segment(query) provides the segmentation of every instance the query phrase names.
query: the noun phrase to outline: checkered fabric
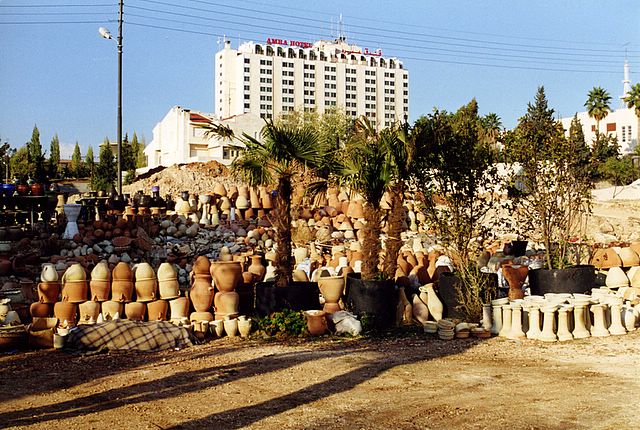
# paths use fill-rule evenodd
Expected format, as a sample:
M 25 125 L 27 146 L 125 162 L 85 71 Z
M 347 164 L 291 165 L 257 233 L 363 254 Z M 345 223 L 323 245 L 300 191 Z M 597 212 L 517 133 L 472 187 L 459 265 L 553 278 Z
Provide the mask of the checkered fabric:
M 66 349 L 83 351 L 104 350 L 123 350 L 156 351 L 177 348 L 185 348 L 193 345 L 190 333 L 185 329 L 164 321 L 150 322 L 141 322 L 120 319 L 93 325 L 82 325 L 70 331 L 65 345 Z

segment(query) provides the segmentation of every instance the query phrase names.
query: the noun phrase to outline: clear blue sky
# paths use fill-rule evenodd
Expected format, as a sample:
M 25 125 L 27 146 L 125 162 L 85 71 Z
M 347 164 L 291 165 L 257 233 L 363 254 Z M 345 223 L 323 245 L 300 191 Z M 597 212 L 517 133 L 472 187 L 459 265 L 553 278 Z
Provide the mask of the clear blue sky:
M 496 112 L 507 128 L 513 127 L 540 85 L 545 86 L 550 104 L 563 117 L 582 110 L 587 93 L 593 86 L 602 86 L 612 94 L 614 107 L 618 107 L 626 46 L 634 83 L 640 80 L 640 0 L 567 0 L 369 1 L 325 0 L 321 2 L 280 1 L 164 0 L 125 0 L 124 39 L 123 130 L 151 140 L 153 127 L 174 104 L 213 113 L 213 66 L 220 36 L 227 35 L 235 48 L 239 41 L 265 42 L 268 37 L 310 41 L 335 36 L 336 22 L 342 13 L 347 40 L 402 59 L 410 74 L 410 117 L 412 121 L 436 107 L 453 111 L 475 96 L 483 113 Z M 95 152 L 105 137 L 116 140 L 116 107 L 117 59 L 115 42 L 100 38 L 96 30 L 102 25 L 117 35 L 117 0 L 0 0 L 0 138 L 17 148 L 29 140 L 35 123 L 40 128 L 42 145 L 47 151 L 53 134 L 58 133 L 64 156 L 69 156 L 75 141 L 80 143 L 83 155 L 90 144 Z

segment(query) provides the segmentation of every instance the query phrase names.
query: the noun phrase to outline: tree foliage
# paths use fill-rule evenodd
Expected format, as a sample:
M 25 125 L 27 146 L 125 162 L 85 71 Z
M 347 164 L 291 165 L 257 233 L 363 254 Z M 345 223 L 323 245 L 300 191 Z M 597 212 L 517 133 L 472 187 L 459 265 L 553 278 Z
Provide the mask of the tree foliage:
M 29 160 L 29 152 L 27 145 L 21 147 L 14 152 L 10 160 L 11 172 L 12 176 L 22 182 L 26 182 L 28 178 L 31 171 L 31 166 Z
M 600 87 L 594 87 L 589 91 L 587 100 L 584 105 L 586 107 L 588 115 L 596 120 L 596 137 L 599 135 L 600 131 L 599 123 L 607 116 L 610 111 L 611 96 L 606 90 Z
M 43 183 L 46 179 L 47 170 L 45 164 L 45 159 L 40 141 L 40 134 L 37 126 L 34 126 L 31 139 L 27 144 L 27 148 L 28 160 L 30 167 L 28 175 L 35 181 L 38 183 Z
M 91 186 L 94 191 L 109 191 L 113 186 L 117 176 L 115 158 L 111 150 L 109 140 L 107 138 L 100 147 L 99 161 L 95 168 L 94 173 L 91 179 Z
M 48 176 L 51 178 L 58 178 L 61 172 L 60 167 L 60 148 L 58 135 L 56 134 L 52 139 L 50 145 L 50 157 L 48 163 Z
M 69 174 L 76 179 L 84 176 L 84 171 L 85 171 L 82 159 L 82 156 L 79 144 L 76 140 L 69 168 Z
M 562 269 L 567 254 L 566 244 L 579 233 L 584 214 L 590 211 L 589 203 L 591 186 L 588 170 L 575 155 L 579 150 L 577 139 L 566 139 L 560 121 L 554 120 L 554 110 L 549 108 L 544 89 L 540 86 L 533 103 L 528 104 L 527 113 L 521 118 L 511 138 L 507 141 L 506 149 L 509 159 L 519 165 L 518 179 L 521 183 L 524 193 L 517 200 L 518 206 L 522 209 L 520 213 L 525 215 L 534 239 L 542 242 L 547 250 L 547 267 L 550 269 L 557 265 Z

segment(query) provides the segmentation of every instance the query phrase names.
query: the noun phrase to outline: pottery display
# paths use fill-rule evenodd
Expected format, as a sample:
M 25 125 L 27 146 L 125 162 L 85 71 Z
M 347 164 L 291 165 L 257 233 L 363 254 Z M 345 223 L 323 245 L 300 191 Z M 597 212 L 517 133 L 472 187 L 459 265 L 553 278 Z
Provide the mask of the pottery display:
M 121 316 L 124 312 L 124 304 L 120 302 L 111 300 L 113 301 L 109 301 L 101 302 L 101 314 L 104 320 L 109 320 L 113 319 L 116 315 Z
M 238 329 L 240 336 L 244 338 L 248 337 L 251 331 L 252 324 L 252 320 L 251 318 L 247 318 L 243 316 L 239 316 L 237 319 L 238 323 Z
M 132 301 L 134 287 L 133 278 L 133 273 L 128 263 L 123 262 L 119 262 L 114 268 L 112 272 L 112 300 L 119 302 L 128 302 Z
M 63 284 L 61 293 L 62 297 L 62 301 L 65 301 L 73 303 L 81 303 L 86 301 L 88 297 L 88 289 L 86 280 L 82 280 L 74 281 L 67 280 L 62 282 Z
M 266 272 L 266 267 L 262 263 L 262 257 L 259 255 L 252 255 L 251 258 L 251 263 L 248 268 L 247 271 L 253 274 L 254 278 L 259 282 L 263 280 Z
M 59 278 L 58 272 L 56 270 L 54 264 L 48 263 L 43 265 L 40 277 L 40 281 L 50 283 L 57 282 Z
M 412 298 L 412 309 L 413 317 L 419 322 L 424 325 L 428 320 L 429 316 L 429 312 L 427 304 L 421 299 L 419 295 L 414 294 Z
M 207 312 L 210 310 L 213 303 L 214 293 L 214 288 L 211 283 L 211 278 L 207 275 L 195 275 L 192 279 L 192 285 L 189 291 L 189 299 L 193 305 L 194 309 L 198 312 Z
M 172 264 L 165 262 L 159 266 L 157 274 L 160 298 L 166 300 L 170 300 L 179 297 L 180 295 L 179 285 L 177 272 Z
M 339 301 L 341 299 L 345 286 L 345 278 L 342 276 L 322 276 L 318 278 L 318 286 L 322 295 L 325 300 L 325 312 L 332 313 L 336 310 L 340 310 Z
M 426 303 L 428 307 L 429 312 L 436 322 L 443 318 L 443 311 L 444 307 L 441 301 L 435 292 L 433 283 L 429 283 L 419 288 L 421 293 L 426 293 L 427 297 Z
M 215 310 L 216 315 L 224 316 L 237 314 L 239 309 L 239 294 L 235 292 L 215 292 L 214 302 Z
M 35 302 L 30 305 L 29 311 L 32 318 L 45 318 L 53 316 L 53 304 L 39 302 Z
M 179 297 L 169 301 L 170 311 L 170 320 L 179 320 L 183 318 L 189 318 L 189 307 L 190 305 L 188 297 Z

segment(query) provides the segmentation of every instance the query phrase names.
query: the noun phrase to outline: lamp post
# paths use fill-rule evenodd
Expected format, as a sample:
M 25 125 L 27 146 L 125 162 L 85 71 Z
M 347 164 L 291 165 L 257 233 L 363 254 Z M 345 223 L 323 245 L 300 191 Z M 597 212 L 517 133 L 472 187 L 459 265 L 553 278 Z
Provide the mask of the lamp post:
M 118 32 L 117 40 L 118 64 L 118 92 L 117 115 L 117 191 L 119 195 L 122 195 L 122 171 L 121 167 L 122 151 L 122 45 L 123 9 L 123 0 L 119 0 L 119 7 Z M 113 37 L 107 28 L 101 27 L 99 29 L 99 34 L 106 39 L 113 39 Z

